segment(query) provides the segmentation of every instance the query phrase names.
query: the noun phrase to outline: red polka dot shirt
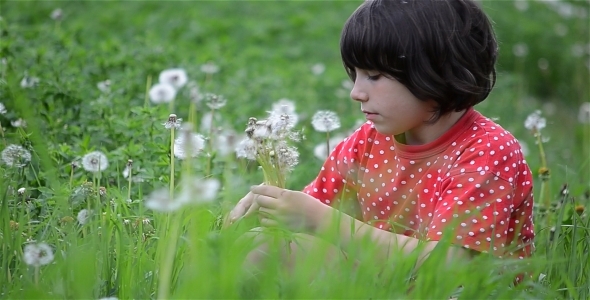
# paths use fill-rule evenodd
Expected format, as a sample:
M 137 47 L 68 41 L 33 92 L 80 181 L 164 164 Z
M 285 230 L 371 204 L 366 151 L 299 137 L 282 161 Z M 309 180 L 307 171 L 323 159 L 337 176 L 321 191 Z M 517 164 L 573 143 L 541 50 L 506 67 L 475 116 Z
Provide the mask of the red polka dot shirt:
M 303 190 L 328 205 L 341 208 L 351 199 L 358 210 L 358 218 L 378 228 L 424 240 L 437 241 L 446 236 L 456 245 L 501 257 L 523 258 L 529 256 L 533 249 L 534 230 L 532 217 L 533 201 L 531 172 L 524 158 L 519 144 L 514 136 L 500 126 L 473 109 L 469 109 L 452 128 L 430 144 L 413 146 L 400 143 L 395 138 L 378 133 L 370 122 L 364 124 L 350 136 L 337 145 L 323 165 L 317 178 Z

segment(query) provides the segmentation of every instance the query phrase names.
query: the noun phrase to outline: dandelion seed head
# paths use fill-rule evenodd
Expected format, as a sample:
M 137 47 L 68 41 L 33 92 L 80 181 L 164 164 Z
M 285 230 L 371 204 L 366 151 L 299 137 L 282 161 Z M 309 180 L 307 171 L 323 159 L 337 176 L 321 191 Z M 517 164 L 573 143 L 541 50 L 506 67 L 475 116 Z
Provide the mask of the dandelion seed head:
M 274 113 L 271 113 L 267 121 L 269 123 L 270 133 L 270 138 L 276 140 L 284 139 L 290 136 L 295 124 L 291 117 L 291 115 Z
M 39 84 L 40 80 L 40 79 L 36 77 L 32 77 L 25 75 L 22 79 L 20 83 L 20 86 L 23 88 L 32 88 Z
M 25 128 L 27 127 L 27 123 L 24 119 L 20 118 L 19 119 L 11 121 L 11 125 L 16 128 Z
M 108 80 L 102 81 L 97 83 L 97 87 L 101 92 L 105 94 L 109 94 L 111 91 L 111 81 L 107 79 Z
M 248 138 L 246 138 L 241 141 L 238 145 L 235 150 L 236 152 L 236 156 L 239 158 L 245 158 L 251 160 L 256 160 L 257 151 L 258 147 L 258 142 L 252 139 Z
M 214 146 L 216 150 L 218 155 L 223 157 L 228 155 L 235 151 L 236 148 L 240 139 L 234 131 L 225 130 L 217 134 L 212 137 L 214 140 Z
M 217 65 L 212 62 L 207 62 L 209 63 L 203 64 L 200 68 L 200 70 L 204 73 L 209 74 L 213 74 L 218 73 L 220 69 Z
M 205 101 L 207 106 L 212 109 L 216 110 L 221 108 L 225 106 L 227 102 L 227 101 L 224 96 L 210 93 L 206 93 L 208 94 L 205 94 Z
M 295 103 L 291 100 L 286 98 L 282 98 L 275 102 L 272 106 L 272 112 L 275 112 L 279 114 L 286 114 L 290 115 L 296 113 L 296 108 Z
M 580 106 L 578 114 L 578 121 L 583 124 L 590 124 L 590 102 L 585 102 Z
M 526 129 L 530 130 L 534 132 L 538 132 L 542 129 L 546 127 L 546 119 L 542 117 L 541 116 L 541 112 L 540 110 L 536 110 L 528 116 L 527 117 L 524 123 Z
M 188 82 L 188 78 L 187 74 L 185 70 L 180 68 L 172 68 L 174 69 L 169 69 L 162 71 L 159 75 L 159 82 L 161 83 L 168 84 L 172 86 L 176 89 L 178 89 L 182 87 Z
M 520 11 L 524 11 L 528 10 L 528 5 L 529 7 L 527 0 L 515 0 L 514 3 L 515 8 Z
M 0 114 L 2 114 L 2 115 L 7 113 L 7 112 L 6 108 L 4 104 L 0 102 Z
M 218 192 L 221 185 L 220 181 L 214 178 L 202 179 L 188 177 L 183 180 L 182 185 L 181 192 L 178 199 L 179 202 L 187 204 L 198 204 L 209 203 L 213 201 L 216 197 Z
M 196 157 L 202 152 L 205 147 L 205 140 L 203 136 L 199 134 L 194 133 L 191 131 L 185 132 L 187 133 L 182 133 L 175 139 L 174 144 L 174 155 L 179 159 L 185 159 L 189 157 Z
M 289 146 L 285 143 L 281 143 L 277 146 L 277 150 L 276 152 L 278 165 L 280 169 L 284 172 L 290 172 L 299 162 L 299 153 L 295 147 Z
M 158 83 L 151 87 L 149 91 L 149 96 L 151 101 L 156 104 L 167 103 L 171 102 L 175 99 L 176 95 L 176 89 L 172 85 L 165 83 Z
M 330 132 L 337 129 L 341 126 L 339 118 L 335 112 L 327 110 L 322 110 L 324 111 L 319 111 L 314 114 L 311 121 L 312 125 L 316 131 L 321 132 Z
M 83 209 L 79 211 L 77 215 L 77 220 L 80 225 L 84 225 L 87 224 L 87 223 L 90 218 L 92 214 L 92 210 L 84 209 Z
M 2 149 L 1 156 L 2 160 L 6 166 L 19 168 L 23 167 L 30 162 L 32 157 L 30 152 L 26 149 L 19 145 L 12 144 L 7 146 L 3 151 Z
M 204 99 L 204 95 L 200 92 L 200 89 L 196 82 L 192 81 L 187 84 L 187 85 L 189 89 L 189 99 L 194 103 L 199 103 Z
M 146 198 L 145 203 L 146 208 L 154 211 L 163 212 L 170 212 L 174 211 L 178 209 L 182 206 L 181 202 L 171 198 L 170 195 L 170 191 L 166 188 L 162 188 L 154 191 Z
M 103 152 L 99 151 L 94 151 L 85 155 L 82 159 L 82 166 L 86 171 L 93 172 L 100 172 L 105 170 L 108 166 L 108 160 L 106 156 Z
M 315 63 L 311 68 L 311 70 L 312 74 L 318 76 L 324 73 L 326 69 L 325 65 L 321 63 Z
M 63 10 L 61 8 L 57 8 L 53 10 L 50 15 L 51 19 L 55 20 L 56 21 L 60 21 L 63 17 Z
M 167 122 L 163 123 L 166 129 L 173 129 L 171 128 L 177 129 L 181 128 L 182 120 L 182 118 L 176 118 L 178 117 L 174 114 L 170 114 Z
M 27 244 L 24 249 L 23 253 L 24 253 L 23 259 L 26 264 L 37 267 L 42 265 L 46 265 L 52 262 L 54 258 L 53 250 L 50 246 L 45 243 L 39 243 L 37 244 Z
M 522 43 L 518 43 L 514 45 L 512 51 L 513 49 L 513 54 L 517 57 L 524 57 L 528 55 L 528 47 L 526 44 Z
M 17 192 L 19 195 L 23 195 L 26 191 L 26 188 L 22 187 L 18 189 Z

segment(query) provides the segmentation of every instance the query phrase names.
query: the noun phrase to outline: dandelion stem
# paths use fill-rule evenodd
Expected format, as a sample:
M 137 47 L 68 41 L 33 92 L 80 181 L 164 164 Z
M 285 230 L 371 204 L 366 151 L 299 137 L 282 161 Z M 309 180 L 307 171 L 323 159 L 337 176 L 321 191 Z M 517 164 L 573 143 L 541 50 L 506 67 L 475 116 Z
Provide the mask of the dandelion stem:
M 35 266 L 34 277 L 34 281 L 36 286 L 38 286 L 39 282 L 39 274 L 40 270 L 39 266 Z
M 131 195 L 132 179 L 132 167 L 130 167 L 128 181 L 128 188 L 127 199 L 129 200 L 131 199 Z
M 74 168 L 75 167 L 71 166 L 70 179 L 69 185 L 70 187 L 70 191 L 73 187 L 73 182 L 74 172 Z
M 329 156 L 330 154 L 330 142 L 329 144 L 330 136 L 329 131 L 327 131 L 326 134 L 326 147 L 327 145 L 326 152 L 326 156 Z
M 546 156 L 542 143 L 542 136 L 539 130 L 536 132 L 537 144 L 539 149 L 539 153 L 541 161 L 541 170 L 545 170 L 542 172 L 546 172 L 546 174 L 539 174 L 542 176 L 541 185 L 541 197 L 540 201 L 547 209 L 550 204 L 549 189 L 548 191 L 549 186 L 547 183 L 549 172 L 547 165 Z
M 158 280 L 159 281 L 158 288 L 158 299 L 168 299 L 169 297 L 171 283 L 175 257 L 180 225 L 182 218 L 178 217 L 179 218 L 169 218 L 169 221 L 172 221 L 171 228 L 169 234 L 168 233 L 169 238 L 167 241 L 167 248 L 165 252 L 161 263 L 160 272 Z
M 4 130 L 1 124 L 0 125 L 0 134 L 2 137 L 2 138 L 5 148 L 7 147 L 7 143 L 4 135 Z
M 175 169 L 174 148 L 175 130 L 174 126 L 172 126 L 171 131 L 171 135 L 170 164 L 170 178 L 169 183 L 170 181 L 170 188 L 169 186 L 170 192 L 170 199 L 174 199 L 174 183 Z
M 149 96 L 149 92 L 152 80 L 151 75 L 148 75 L 146 82 L 146 90 L 144 100 L 144 107 L 146 107 L 148 106 Z

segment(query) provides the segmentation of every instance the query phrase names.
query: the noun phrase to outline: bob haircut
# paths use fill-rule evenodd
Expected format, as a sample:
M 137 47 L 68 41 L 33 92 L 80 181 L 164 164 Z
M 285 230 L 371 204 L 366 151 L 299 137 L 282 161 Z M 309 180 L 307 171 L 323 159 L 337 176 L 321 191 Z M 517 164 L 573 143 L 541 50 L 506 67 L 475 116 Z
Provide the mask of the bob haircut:
M 424 101 L 431 100 L 437 102 L 432 122 L 437 121 L 441 116 L 454 111 L 460 111 L 478 104 L 488 96 L 496 81 L 495 64 L 498 52 L 497 42 L 489 19 L 476 3 L 471 0 L 366 0 L 349 18 L 344 25 L 340 42 L 341 55 L 344 66 L 350 78 L 354 81 L 356 77 L 355 68 L 379 72 L 402 83 L 419 99 Z

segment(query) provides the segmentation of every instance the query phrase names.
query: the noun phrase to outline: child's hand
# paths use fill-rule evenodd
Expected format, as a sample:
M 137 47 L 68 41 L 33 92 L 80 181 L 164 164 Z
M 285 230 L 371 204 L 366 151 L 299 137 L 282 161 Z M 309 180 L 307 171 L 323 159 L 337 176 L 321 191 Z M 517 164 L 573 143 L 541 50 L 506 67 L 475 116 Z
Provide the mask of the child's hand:
M 249 192 L 241 199 L 239 201 L 236 205 L 230 212 L 228 217 L 229 219 L 229 224 L 233 223 L 240 218 L 250 215 L 252 212 L 257 211 L 259 207 L 257 203 L 254 202 L 254 194 L 251 192 Z
M 260 213 L 260 219 L 261 225 L 266 227 L 281 225 L 295 231 L 304 230 L 313 232 L 318 226 L 320 221 L 330 207 L 323 204 L 316 199 L 302 192 L 289 190 L 273 186 L 262 185 L 252 187 L 251 190 L 254 196 L 254 202 L 258 204 Z

